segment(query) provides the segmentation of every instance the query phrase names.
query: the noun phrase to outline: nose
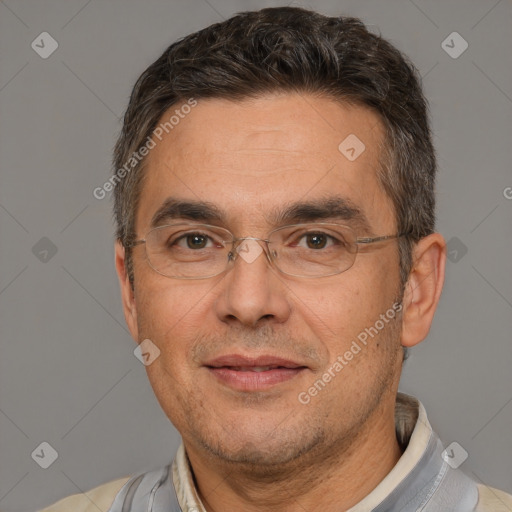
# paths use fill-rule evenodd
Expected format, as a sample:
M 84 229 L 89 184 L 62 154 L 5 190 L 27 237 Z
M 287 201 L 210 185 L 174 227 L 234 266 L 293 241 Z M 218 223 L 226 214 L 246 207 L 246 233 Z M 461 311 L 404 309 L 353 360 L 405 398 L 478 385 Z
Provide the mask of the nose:
M 264 242 L 249 238 L 242 240 L 235 250 L 233 267 L 226 274 L 221 284 L 222 288 L 216 302 L 216 313 L 221 321 L 228 323 L 239 323 L 249 327 L 256 327 L 259 322 L 270 321 L 282 323 L 288 319 L 291 309 L 289 299 L 289 292 L 283 279 L 271 265 L 266 252 L 263 248 Z

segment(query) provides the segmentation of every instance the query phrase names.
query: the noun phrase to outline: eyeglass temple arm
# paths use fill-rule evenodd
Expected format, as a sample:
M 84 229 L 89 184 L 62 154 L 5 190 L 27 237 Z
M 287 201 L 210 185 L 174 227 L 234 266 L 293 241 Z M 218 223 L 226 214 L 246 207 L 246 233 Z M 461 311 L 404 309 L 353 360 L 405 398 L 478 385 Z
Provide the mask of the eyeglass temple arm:
M 136 240 L 130 243 L 127 243 L 125 246 L 125 248 L 132 248 L 139 245 L 146 243 L 146 240 L 144 239 L 139 239 L 141 240 Z
M 407 236 L 407 233 L 401 233 L 393 235 L 388 235 L 376 237 L 367 237 L 357 238 L 355 242 L 355 243 L 360 244 L 367 244 L 374 243 L 391 239 L 399 238 L 405 236 Z

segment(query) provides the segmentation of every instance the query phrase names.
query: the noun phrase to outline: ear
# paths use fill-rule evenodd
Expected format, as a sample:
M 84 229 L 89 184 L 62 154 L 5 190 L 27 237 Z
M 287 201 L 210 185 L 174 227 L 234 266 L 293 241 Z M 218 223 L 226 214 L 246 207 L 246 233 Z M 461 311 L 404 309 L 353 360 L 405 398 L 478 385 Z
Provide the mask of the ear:
M 446 244 L 443 237 L 439 233 L 435 233 L 423 238 L 413 248 L 412 268 L 404 291 L 401 342 L 402 346 L 411 347 L 425 339 L 428 334 L 441 293 L 444 281 L 446 258 Z
M 123 307 L 126 322 L 134 340 L 138 342 L 138 329 L 136 304 L 134 292 L 127 273 L 125 249 L 118 239 L 115 244 L 115 265 L 120 284 Z

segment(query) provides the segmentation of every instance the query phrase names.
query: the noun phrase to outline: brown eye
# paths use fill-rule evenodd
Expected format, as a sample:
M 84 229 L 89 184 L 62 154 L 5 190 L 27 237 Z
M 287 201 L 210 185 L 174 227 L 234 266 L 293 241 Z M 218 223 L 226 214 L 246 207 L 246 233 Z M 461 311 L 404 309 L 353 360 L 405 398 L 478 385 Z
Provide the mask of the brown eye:
M 219 247 L 214 241 L 212 237 L 206 234 L 195 232 L 197 233 L 186 233 L 179 236 L 170 237 L 166 244 L 167 248 L 171 250 L 178 248 L 188 250 L 195 250 L 208 249 L 215 246 Z
M 319 233 L 314 233 L 316 234 L 310 234 L 306 235 L 307 244 L 308 248 L 313 249 L 320 249 L 324 248 L 327 244 L 328 240 L 327 239 L 327 235 Z
M 205 247 L 207 245 L 209 237 L 205 235 L 195 234 L 191 235 L 186 235 L 186 240 L 188 248 L 193 249 L 201 249 Z

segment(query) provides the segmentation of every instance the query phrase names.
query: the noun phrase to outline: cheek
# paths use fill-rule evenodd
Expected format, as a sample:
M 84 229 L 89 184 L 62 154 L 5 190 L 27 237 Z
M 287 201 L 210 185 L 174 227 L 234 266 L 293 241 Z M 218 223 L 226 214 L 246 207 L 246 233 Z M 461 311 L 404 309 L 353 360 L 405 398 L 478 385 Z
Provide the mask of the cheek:
M 201 325 L 196 322 L 200 319 L 213 286 L 203 281 L 183 281 L 166 278 L 155 273 L 155 275 L 147 275 L 142 277 L 139 284 L 140 293 L 136 293 L 137 312 L 141 329 L 156 333 L 160 336 L 173 337 L 173 330 L 181 331 L 185 325 Z
M 320 341 L 328 351 L 332 357 L 345 350 L 346 345 L 350 343 L 359 333 L 376 322 L 392 305 L 396 297 L 394 291 L 398 289 L 398 269 L 395 276 L 388 262 L 379 262 L 374 258 L 375 265 L 357 269 L 354 267 L 345 273 L 315 284 L 308 283 L 307 287 L 302 283 L 297 283 L 292 287 L 296 301 L 297 312 L 302 321 L 308 324 L 309 329 Z
M 194 377 L 195 373 L 194 363 L 191 358 L 192 348 L 197 337 L 204 329 L 206 318 L 205 308 L 211 310 L 209 299 L 211 286 L 206 286 L 195 283 L 179 283 L 163 279 L 156 282 L 145 281 L 137 300 L 139 331 L 141 340 L 148 338 L 159 348 L 160 354 L 154 362 L 145 368 L 156 396 L 162 407 L 169 415 L 172 421 L 180 422 L 182 406 L 179 405 L 195 389 Z
M 207 311 L 211 311 L 211 291 L 212 285 L 204 282 L 180 282 L 164 278 L 155 280 L 151 275 L 147 280 L 141 282 L 140 293 L 136 295 L 139 335 L 141 340 L 148 338 L 160 349 L 160 355 L 155 365 L 147 367 L 149 378 L 156 378 L 155 373 L 159 367 L 160 371 L 168 373 L 167 378 L 183 381 L 190 372 L 191 364 L 191 349 L 198 335 L 203 331 L 206 324 Z

